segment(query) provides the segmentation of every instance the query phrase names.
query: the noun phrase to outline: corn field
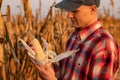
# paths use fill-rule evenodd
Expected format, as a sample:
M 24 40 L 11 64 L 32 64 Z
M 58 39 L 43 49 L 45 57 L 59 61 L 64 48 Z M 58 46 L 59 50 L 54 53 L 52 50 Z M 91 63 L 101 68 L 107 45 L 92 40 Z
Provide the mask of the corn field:
M 21 38 L 25 40 L 27 42 L 28 37 L 24 34 L 28 31 L 31 30 L 33 34 L 39 41 L 42 45 L 41 38 L 42 36 L 47 42 L 51 44 L 51 49 L 58 53 L 58 54 L 64 51 L 66 41 L 69 35 L 73 29 L 71 26 L 71 25 L 66 17 L 66 13 L 64 11 L 56 10 L 55 10 L 53 15 L 53 10 L 54 2 L 51 6 L 49 11 L 47 15 L 44 19 L 39 18 L 41 15 L 41 5 L 35 16 L 33 16 L 30 3 L 29 0 L 21 0 L 23 4 L 24 8 L 24 14 L 26 15 L 20 15 L 23 13 L 21 13 L 17 15 L 11 15 L 11 9 L 9 5 L 6 8 L 6 13 L 4 16 L 0 11 L 0 80 L 44 80 L 44 78 L 40 75 L 35 66 L 31 61 L 25 49 L 20 47 L 18 43 L 18 40 Z M 106 18 L 105 16 L 104 18 L 100 16 L 100 18 L 103 23 L 103 24 L 105 27 L 115 39 L 118 43 L 120 46 L 120 19 L 116 19 L 112 17 L 109 16 L 109 14 L 106 14 Z M 120 80 L 120 69 L 118 73 L 118 74 L 115 80 Z M 0 10 L 2 5 L 2 0 L 0 0 Z M 114 6 L 114 2 L 111 1 Z

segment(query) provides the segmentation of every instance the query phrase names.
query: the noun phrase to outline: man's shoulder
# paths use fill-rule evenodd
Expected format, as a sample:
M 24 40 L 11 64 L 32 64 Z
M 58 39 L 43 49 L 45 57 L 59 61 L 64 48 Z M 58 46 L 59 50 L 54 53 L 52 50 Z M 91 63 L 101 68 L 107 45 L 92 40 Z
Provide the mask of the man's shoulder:
M 106 43 L 104 44 L 109 44 L 110 43 L 115 45 L 117 43 L 110 33 L 106 30 L 103 28 L 101 28 L 97 30 L 87 38 L 87 41 L 91 40 L 92 43 L 97 45 L 97 44 L 101 43 L 100 44 Z
M 93 36 L 97 38 L 110 39 L 114 40 L 113 36 L 105 29 L 102 27 L 100 28 L 93 33 Z

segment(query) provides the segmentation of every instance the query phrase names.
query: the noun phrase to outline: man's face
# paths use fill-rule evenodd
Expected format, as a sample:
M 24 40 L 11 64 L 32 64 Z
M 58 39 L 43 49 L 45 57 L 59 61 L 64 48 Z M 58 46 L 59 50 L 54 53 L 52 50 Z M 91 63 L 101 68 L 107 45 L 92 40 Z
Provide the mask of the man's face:
M 89 21 L 90 13 L 91 9 L 90 6 L 85 6 L 83 5 L 81 6 L 74 11 L 68 12 L 68 13 L 67 17 L 71 20 L 72 26 L 76 28 L 83 28 L 89 25 Z

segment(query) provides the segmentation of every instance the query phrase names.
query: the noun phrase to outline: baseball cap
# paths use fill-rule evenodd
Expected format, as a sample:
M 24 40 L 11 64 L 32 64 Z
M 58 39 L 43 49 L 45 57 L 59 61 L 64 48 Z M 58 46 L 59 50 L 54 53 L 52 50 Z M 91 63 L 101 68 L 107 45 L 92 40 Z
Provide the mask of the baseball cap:
M 68 11 L 73 11 L 77 8 L 82 5 L 93 6 L 91 5 L 96 5 L 98 8 L 100 4 L 100 0 L 63 0 L 54 6 L 57 8 L 61 8 L 60 9 L 70 12 Z

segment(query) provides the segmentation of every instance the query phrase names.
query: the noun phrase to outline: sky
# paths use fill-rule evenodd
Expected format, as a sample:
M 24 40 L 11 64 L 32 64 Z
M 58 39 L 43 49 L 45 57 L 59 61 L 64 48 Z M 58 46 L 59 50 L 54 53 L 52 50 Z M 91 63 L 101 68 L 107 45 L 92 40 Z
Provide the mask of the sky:
M 99 10 L 100 13 L 103 13 L 104 12 L 103 7 L 107 10 L 109 9 L 110 10 L 110 14 L 111 16 L 114 15 L 116 19 L 117 18 L 119 17 L 120 19 L 120 7 L 119 3 L 120 5 L 120 0 L 114 0 L 115 4 L 113 9 L 112 6 L 109 4 L 111 4 L 110 1 L 111 0 L 101 0 L 101 4 Z M 5 14 L 6 12 L 6 6 L 9 5 L 10 5 L 11 9 L 11 14 L 20 14 L 20 10 L 18 6 L 19 6 L 23 9 L 21 0 L 3 0 L 1 12 L 3 13 L 1 14 Z M 42 12 L 42 16 L 45 17 L 47 13 L 48 12 L 51 5 L 53 4 L 54 0 L 41 0 L 42 9 L 41 12 Z M 30 0 L 31 8 L 32 10 L 32 12 L 35 16 L 36 11 L 39 7 L 39 2 L 40 0 Z M 60 2 L 62 0 L 56 0 L 56 3 Z

